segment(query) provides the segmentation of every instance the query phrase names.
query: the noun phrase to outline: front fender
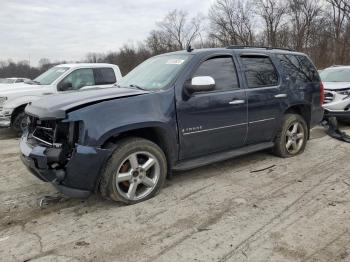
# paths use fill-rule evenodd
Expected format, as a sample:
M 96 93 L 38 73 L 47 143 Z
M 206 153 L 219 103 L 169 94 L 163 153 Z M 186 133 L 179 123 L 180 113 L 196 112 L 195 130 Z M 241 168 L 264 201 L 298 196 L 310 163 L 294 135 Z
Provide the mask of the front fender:
M 129 132 L 142 129 L 153 128 L 160 130 L 161 130 L 162 134 L 166 134 L 164 135 L 168 139 L 172 139 L 176 138 L 176 132 L 170 128 L 168 123 L 158 122 L 150 120 L 151 121 L 144 122 L 132 123 L 126 126 L 124 126 L 112 129 L 107 132 L 98 140 L 97 144 L 101 145 L 105 144 L 106 141 L 112 137 L 116 137 L 123 133 Z
M 116 136 L 121 133 L 137 129 L 155 127 L 162 129 L 173 140 L 177 140 L 177 130 L 176 113 L 174 99 L 174 90 L 169 90 L 130 97 L 120 98 L 102 102 L 84 107 L 68 113 L 68 118 L 72 121 L 79 121 L 83 123 L 82 139 L 81 141 L 84 145 L 100 147 L 111 137 Z
M 27 96 L 23 97 L 19 97 L 14 99 L 12 99 L 8 101 L 4 104 L 4 109 L 11 109 L 13 110 L 19 107 L 24 106 L 31 102 L 38 100 L 43 97 L 41 96 Z

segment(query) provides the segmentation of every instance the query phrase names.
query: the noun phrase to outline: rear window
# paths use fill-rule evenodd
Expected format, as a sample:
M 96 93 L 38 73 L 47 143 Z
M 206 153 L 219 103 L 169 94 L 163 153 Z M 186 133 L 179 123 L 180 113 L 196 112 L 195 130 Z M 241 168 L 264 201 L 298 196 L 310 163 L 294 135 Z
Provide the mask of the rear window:
M 241 60 L 244 67 L 245 75 L 249 88 L 258 88 L 263 87 L 274 86 L 278 85 L 278 75 L 274 66 L 270 58 L 262 56 L 242 56 Z
M 116 77 L 113 69 L 111 68 L 96 68 L 94 69 L 93 69 L 95 81 L 96 86 L 97 85 L 103 85 L 112 84 L 116 83 Z
M 313 65 L 306 56 L 299 55 L 295 55 L 285 54 L 283 55 L 277 55 L 277 56 L 281 63 L 283 67 L 285 74 L 294 82 L 298 83 L 319 82 L 320 80 L 317 71 Z

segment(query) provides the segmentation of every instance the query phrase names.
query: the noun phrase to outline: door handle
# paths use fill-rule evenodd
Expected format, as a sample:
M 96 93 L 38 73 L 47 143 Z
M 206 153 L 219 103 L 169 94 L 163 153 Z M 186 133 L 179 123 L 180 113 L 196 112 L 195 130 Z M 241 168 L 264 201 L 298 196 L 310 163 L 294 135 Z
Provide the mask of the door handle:
M 287 94 L 279 94 L 275 95 L 275 98 L 286 98 L 287 96 Z
M 245 100 L 234 100 L 228 103 L 231 105 L 245 104 L 243 103 L 245 103 Z
M 48 93 L 50 92 L 46 93 L 43 93 L 43 95 L 52 95 L 54 93 Z

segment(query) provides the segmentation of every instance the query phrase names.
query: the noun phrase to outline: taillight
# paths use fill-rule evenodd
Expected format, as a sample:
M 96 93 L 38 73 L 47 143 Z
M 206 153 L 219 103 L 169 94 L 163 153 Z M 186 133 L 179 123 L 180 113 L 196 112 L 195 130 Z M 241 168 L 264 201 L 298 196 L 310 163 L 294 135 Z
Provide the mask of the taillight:
M 324 86 L 321 80 L 320 85 L 320 104 L 323 105 L 324 103 L 325 98 L 324 91 Z

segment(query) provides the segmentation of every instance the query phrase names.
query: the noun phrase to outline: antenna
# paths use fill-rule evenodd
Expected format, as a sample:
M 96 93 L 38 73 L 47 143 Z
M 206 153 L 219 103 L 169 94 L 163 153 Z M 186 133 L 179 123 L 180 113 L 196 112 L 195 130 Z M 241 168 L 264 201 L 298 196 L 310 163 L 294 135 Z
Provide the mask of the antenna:
M 193 50 L 190 44 L 187 46 L 187 52 L 192 52 L 194 49 Z

